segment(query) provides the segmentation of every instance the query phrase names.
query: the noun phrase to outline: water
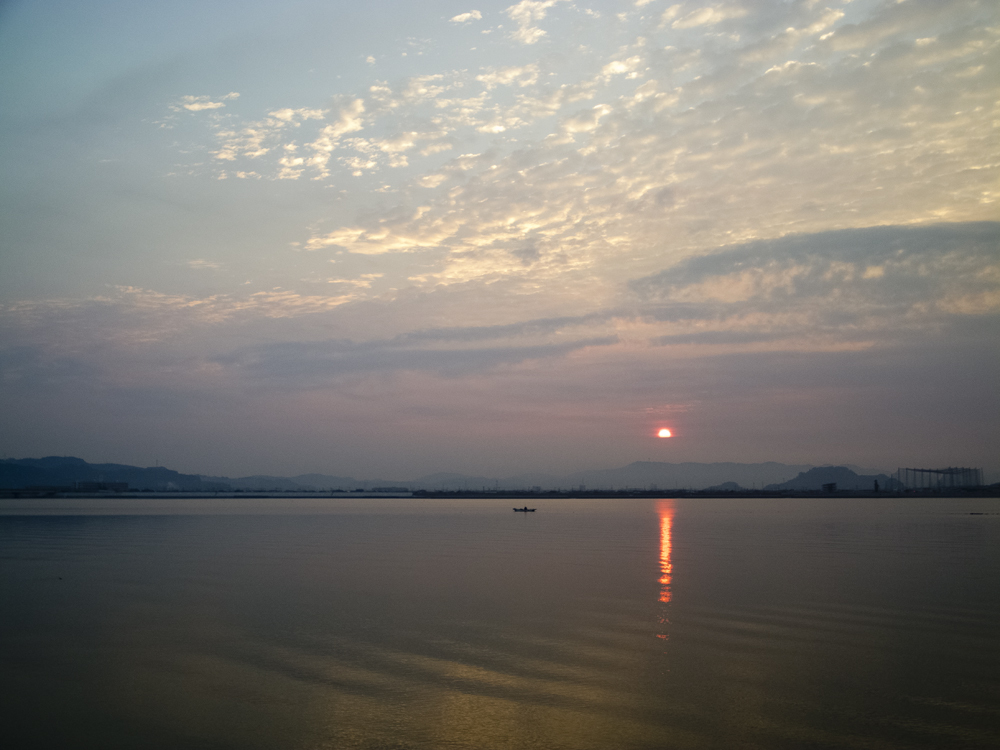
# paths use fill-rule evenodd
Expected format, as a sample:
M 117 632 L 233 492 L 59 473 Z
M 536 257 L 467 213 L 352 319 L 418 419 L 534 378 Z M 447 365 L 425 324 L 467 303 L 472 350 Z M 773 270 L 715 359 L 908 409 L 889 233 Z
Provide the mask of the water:
M 379 749 L 928 748 L 1000 747 L 1000 500 L 538 500 L 535 514 L 513 514 L 511 501 L 330 499 L 150 500 L 0 500 L 0 702 L 6 746 L 22 748 L 294 748 Z

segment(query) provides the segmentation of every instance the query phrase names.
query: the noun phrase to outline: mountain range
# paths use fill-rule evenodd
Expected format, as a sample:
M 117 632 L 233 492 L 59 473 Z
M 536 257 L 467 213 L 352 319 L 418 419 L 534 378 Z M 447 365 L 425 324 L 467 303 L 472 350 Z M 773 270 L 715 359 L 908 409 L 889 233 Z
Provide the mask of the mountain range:
M 820 489 L 821 485 L 834 482 L 842 489 L 870 489 L 876 479 L 885 488 L 891 479 L 883 473 L 855 466 L 818 467 L 777 463 L 675 463 L 640 461 L 616 468 L 582 471 L 560 476 L 536 473 L 500 478 L 449 473 L 432 474 L 409 480 L 364 479 L 312 473 L 289 477 L 258 475 L 235 478 L 186 474 L 162 467 L 140 467 L 118 464 L 91 464 L 75 456 L 0 460 L 0 488 L 7 489 L 72 487 L 77 484 L 127 484 L 130 490 L 180 491 L 289 491 L 372 490 L 382 487 L 434 490 L 544 490 L 665 489 L 713 489 L 722 491 L 744 489 Z

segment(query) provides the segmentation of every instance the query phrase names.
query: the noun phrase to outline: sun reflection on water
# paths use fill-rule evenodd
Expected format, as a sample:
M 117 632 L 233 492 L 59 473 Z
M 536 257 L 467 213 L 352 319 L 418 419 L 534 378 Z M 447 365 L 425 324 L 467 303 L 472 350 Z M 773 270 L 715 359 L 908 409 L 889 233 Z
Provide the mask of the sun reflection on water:
M 671 600 L 671 584 L 672 574 L 671 551 L 671 532 L 674 513 L 673 501 L 667 500 L 662 500 L 657 503 L 657 510 L 660 521 L 660 601 L 668 604 Z

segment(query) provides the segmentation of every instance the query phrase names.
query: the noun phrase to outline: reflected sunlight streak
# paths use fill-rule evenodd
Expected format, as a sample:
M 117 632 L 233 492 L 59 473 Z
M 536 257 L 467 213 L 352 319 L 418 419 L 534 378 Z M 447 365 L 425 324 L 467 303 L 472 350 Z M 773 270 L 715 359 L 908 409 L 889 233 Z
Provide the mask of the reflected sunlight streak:
M 660 501 L 657 505 L 657 510 L 660 520 L 660 574 L 659 582 L 661 586 L 660 601 L 668 604 L 671 599 L 671 591 L 670 587 L 672 574 L 671 551 L 671 530 L 674 511 L 673 503 L 669 501 Z

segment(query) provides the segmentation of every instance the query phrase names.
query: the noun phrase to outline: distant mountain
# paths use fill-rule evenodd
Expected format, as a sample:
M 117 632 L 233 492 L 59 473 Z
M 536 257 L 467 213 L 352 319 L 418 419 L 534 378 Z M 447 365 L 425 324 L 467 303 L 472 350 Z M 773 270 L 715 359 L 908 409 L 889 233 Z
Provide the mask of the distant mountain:
M 735 482 L 745 488 L 761 488 L 766 484 L 786 481 L 802 471 L 809 469 L 810 465 L 788 465 L 772 462 L 751 464 L 731 463 L 695 463 L 635 462 L 622 468 L 578 472 L 563 478 L 564 486 L 569 488 L 584 485 L 589 489 L 615 489 L 630 488 L 653 489 L 701 489 L 727 482 Z
M 353 489 L 363 486 L 358 481 L 352 477 L 334 476 L 321 474 L 311 473 L 292 477 L 293 481 L 305 487 L 311 487 L 319 490 L 330 489 L 342 489 L 346 490 Z
M 252 475 L 254 476 L 241 477 L 232 479 L 223 477 L 214 478 L 235 490 L 254 491 L 303 491 L 316 489 L 314 487 L 302 485 L 291 478 L 265 475 Z
M 859 475 L 875 475 L 888 473 L 881 468 L 863 467 L 853 464 L 841 464 L 845 467 Z M 893 472 L 889 472 L 890 475 Z
M 888 489 L 893 480 L 885 474 L 865 475 L 860 475 L 844 466 L 827 466 L 825 467 L 815 467 L 801 473 L 791 480 L 777 484 L 768 485 L 765 489 L 770 490 L 821 490 L 824 484 L 836 484 L 837 490 L 873 490 L 876 480 L 882 490 Z
M 406 484 L 414 489 L 441 490 L 463 490 L 502 489 L 513 489 L 507 480 L 503 480 L 482 476 L 472 476 L 455 473 L 442 472 L 423 476 Z
M 742 486 L 762 488 L 765 484 L 788 480 L 798 472 L 808 469 L 810 465 L 787 465 L 773 462 L 757 464 L 636 462 L 620 468 L 585 471 L 561 476 L 538 473 L 525 474 L 502 478 L 471 476 L 455 473 L 436 473 L 401 483 L 412 489 L 445 490 L 479 490 L 483 488 L 506 490 L 529 490 L 533 488 L 570 490 L 584 486 L 589 489 L 619 489 L 630 488 L 653 489 L 702 489 L 730 481 Z
M 715 492 L 737 492 L 745 490 L 738 483 L 729 481 L 731 482 L 725 482 L 721 484 L 705 488 L 705 490 Z
M 623 467 L 579 472 L 562 476 L 534 473 L 498 478 L 450 473 L 436 473 L 409 480 L 389 479 L 357 479 L 352 477 L 320 474 L 304 474 L 291 477 L 256 475 L 236 478 L 188 475 L 161 467 L 143 468 L 117 464 L 90 464 L 76 457 L 46 457 L 37 459 L 12 459 L 0 461 L 0 488 L 11 489 L 33 486 L 70 487 L 76 482 L 126 482 L 130 489 L 211 491 L 219 490 L 270 491 L 317 491 L 371 489 L 377 487 L 406 487 L 412 490 L 471 490 L 492 489 L 509 490 L 554 489 L 571 490 L 583 487 L 593 490 L 610 489 L 709 489 L 720 491 L 756 488 L 779 489 L 820 489 L 822 484 L 837 483 L 839 489 L 872 489 L 876 479 L 887 490 L 892 480 L 884 474 L 860 474 L 847 467 L 812 467 L 808 465 L 789 465 L 773 462 L 751 464 L 731 463 L 697 463 L 635 462 Z
M 412 490 L 469 490 L 494 489 L 505 490 L 558 489 L 569 490 L 583 485 L 591 489 L 653 488 L 670 489 L 702 489 L 729 482 L 744 488 L 754 487 L 761 488 L 766 484 L 788 480 L 798 472 L 808 469 L 809 465 L 787 465 L 773 462 L 757 464 L 717 463 L 708 464 L 692 463 L 637 462 L 620 468 L 580 472 L 563 476 L 540 473 L 529 473 L 502 478 L 447 472 L 429 474 L 413 479 L 367 479 L 319 474 L 307 474 L 290 477 L 259 475 L 234 478 L 202 476 L 204 480 L 227 484 L 234 489 L 265 491 L 317 491 L 365 489 L 388 486 L 404 486 Z
M 394 480 L 360 480 L 350 477 L 327 475 L 314 473 L 287 477 L 268 475 L 254 475 L 235 478 L 202 476 L 202 479 L 227 484 L 232 490 L 253 491 L 279 491 L 308 492 L 337 490 L 344 491 L 359 489 L 369 490 L 374 487 L 407 485 Z
M 196 475 L 187 475 L 162 467 L 143 468 L 117 464 L 90 464 L 76 457 L 50 457 L 36 459 L 9 459 L 0 461 L 0 488 L 9 489 L 35 486 L 56 487 L 71 487 L 77 482 L 102 483 L 127 483 L 129 488 L 135 490 L 194 490 L 209 491 L 220 488 Z

